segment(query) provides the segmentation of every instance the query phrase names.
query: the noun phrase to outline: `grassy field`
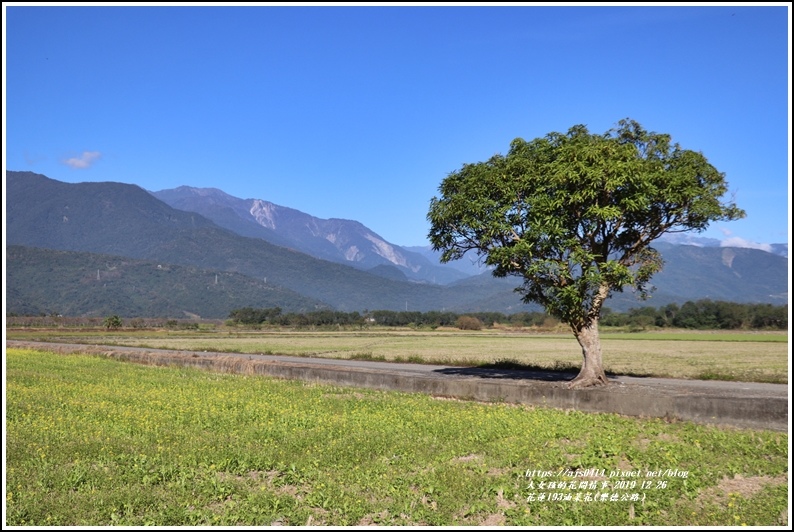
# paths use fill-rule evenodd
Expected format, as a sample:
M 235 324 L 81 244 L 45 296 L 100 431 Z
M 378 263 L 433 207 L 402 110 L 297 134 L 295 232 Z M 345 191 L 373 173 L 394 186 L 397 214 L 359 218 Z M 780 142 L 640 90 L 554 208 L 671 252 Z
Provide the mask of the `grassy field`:
M 8 330 L 8 339 L 21 339 L 95 343 L 184 350 L 211 351 L 416 362 L 474 366 L 500 362 L 539 368 L 578 368 L 581 363 L 581 349 L 571 333 L 545 334 L 506 330 L 460 331 L 455 329 L 430 331 L 404 330 L 322 331 L 262 330 L 153 331 L 125 329 L 121 332 L 52 330 Z M 789 364 L 787 333 L 673 331 L 638 333 L 602 333 L 602 347 L 607 371 L 615 374 L 680 378 L 787 383 Z
M 444 400 L 425 395 L 364 390 L 180 368 L 143 366 L 84 355 L 59 355 L 42 351 L 8 349 L 6 363 L 6 498 L 7 526 L 199 525 L 513 525 L 517 526 L 592 525 L 776 526 L 788 523 L 788 437 L 778 432 L 721 429 L 693 424 L 510 405 Z

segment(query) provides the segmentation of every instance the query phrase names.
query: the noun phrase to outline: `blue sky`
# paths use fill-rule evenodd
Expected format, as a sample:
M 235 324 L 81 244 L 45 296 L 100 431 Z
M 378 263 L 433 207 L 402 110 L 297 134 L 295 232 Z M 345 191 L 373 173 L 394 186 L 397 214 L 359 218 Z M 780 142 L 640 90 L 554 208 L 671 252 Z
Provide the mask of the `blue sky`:
M 785 2 L 758 7 L 636 6 L 394 6 L 167 6 L 37 7 L 4 3 L 4 161 L 7 170 L 30 170 L 64 182 L 117 181 L 156 191 L 179 186 L 216 187 L 236 197 L 263 199 L 320 217 L 356 219 L 395 245 L 426 245 L 428 205 L 444 177 L 460 167 L 507 151 L 513 138 L 533 139 L 583 123 L 593 132 L 603 133 L 628 116 L 649 130 L 671 134 L 682 147 L 702 152 L 725 175 L 737 203 L 748 212 L 745 220 L 715 224 L 703 235 L 739 243 L 788 243 L 790 223 L 790 6 Z

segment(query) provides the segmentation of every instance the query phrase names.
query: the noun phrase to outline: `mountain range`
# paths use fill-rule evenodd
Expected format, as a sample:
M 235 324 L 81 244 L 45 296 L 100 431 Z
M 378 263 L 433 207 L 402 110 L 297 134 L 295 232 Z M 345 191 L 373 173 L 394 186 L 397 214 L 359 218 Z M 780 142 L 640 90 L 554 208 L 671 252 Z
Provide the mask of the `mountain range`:
M 390 243 L 357 221 L 340 219 L 321 219 L 291 208 L 280 206 L 261 199 L 242 199 L 231 196 L 216 188 L 198 188 L 182 186 L 178 188 L 151 192 L 157 198 L 176 209 L 198 213 L 222 227 L 230 230 L 239 235 L 263 239 L 273 244 L 297 250 L 314 257 L 344 264 L 363 270 L 371 270 L 376 267 L 391 266 L 398 269 L 408 279 L 444 284 L 464 278 L 468 275 L 453 268 L 433 264 L 424 254 L 411 251 Z
M 73 315 L 108 315 L 224 318 L 234 308 L 279 306 L 289 312 L 328 308 L 344 311 L 385 310 L 429 310 L 514 312 L 541 309 L 534 305 L 523 305 L 513 289 L 521 283 L 518 278 L 496 279 L 475 260 L 464 258 L 452 267 L 440 264 L 432 251 L 423 247 L 405 248 L 389 243 L 357 221 L 337 219 L 325 220 L 262 200 L 235 198 L 219 190 L 188 187 L 151 192 L 134 185 L 112 182 L 67 184 L 36 173 L 6 171 L 6 196 L 7 312 L 26 313 L 56 312 Z M 706 298 L 742 302 L 786 304 L 788 295 L 787 258 L 763 250 L 680 245 L 658 242 L 658 247 L 666 261 L 665 269 L 652 279 L 657 290 L 651 299 L 642 303 L 629 293 L 617 294 L 606 304 L 614 310 Z

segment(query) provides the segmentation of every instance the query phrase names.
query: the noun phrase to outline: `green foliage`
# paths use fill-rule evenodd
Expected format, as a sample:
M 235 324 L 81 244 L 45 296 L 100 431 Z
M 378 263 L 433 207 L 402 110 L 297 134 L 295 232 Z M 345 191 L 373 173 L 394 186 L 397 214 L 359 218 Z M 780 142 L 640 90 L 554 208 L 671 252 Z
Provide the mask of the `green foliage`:
M 280 307 L 295 312 L 316 308 L 322 303 L 281 287 L 266 284 L 262 281 L 236 273 L 148 261 L 116 256 L 14 246 L 8 246 L 7 250 L 7 280 L 9 288 L 7 307 L 9 311 L 27 315 L 56 313 L 68 316 L 90 316 L 103 317 L 113 313 L 126 318 L 182 318 L 192 313 L 205 318 L 222 318 L 242 302 L 265 307 Z
M 184 320 L 180 320 L 170 319 L 165 322 L 165 328 L 173 330 L 199 330 L 199 323 Z
M 302 313 L 292 313 L 282 314 L 280 308 L 259 308 L 246 307 L 232 310 L 229 315 L 230 324 L 255 325 L 268 324 L 276 326 L 303 327 L 364 327 L 370 325 L 393 327 L 427 327 L 432 328 L 450 326 L 472 330 L 478 330 L 485 326 L 490 327 L 497 323 L 521 326 L 543 326 L 548 324 L 549 317 L 545 314 L 537 312 L 508 315 L 498 312 L 473 312 L 462 316 L 454 312 L 427 311 L 429 312 L 379 310 L 367 312 L 363 315 L 357 312 L 346 312 L 327 310 Z
M 460 327 L 462 317 L 474 319 L 480 328 L 498 325 L 554 329 L 559 322 L 543 312 L 521 312 L 510 314 L 495 312 L 478 312 L 462 315 L 452 312 L 403 312 L 383 310 L 367 312 L 363 315 L 357 312 L 323 311 L 283 314 L 280 307 L 258 308 L 244 307 L 230 312 L 226 325 L 232 327 L 240 325 L 254 327 L 264 324 L 274 327 L 316 327 L 361 328 L 373 325 L 389 327 L 401 327 L 412 326 L 421 328 Z M 784 330 L 788 328 L 788 306 L 704 300 L 685 302 L 680 308 L 675 302 L 659 308 L 651 307 L 632 308 L 625 312 L 616 312 L 608 307 L 602 307 L 599 324 L 610 327 L 629 327 L 633 330 L 652 328 L 673 328 L 739 330 Z M 97 318 L 66 317 L 57 315 L 30 317 L 8 313 L 7 322 L 8 327 L 45 327 L 66 328 L 107 327 L 107 323 Z M 129 326 L 136 329 L 151 328 L 198 329 L 200 324 L 189 320 L 146 318 L 129 319 Z
M 105 328 L 110 329 L 116 329 L 121 328 L 123 324 L 121 318 L 117 315 L 112 315 L 105 318 L 104 323 Z
M 444 179 L 440 187 L 441 198 L 432 198 L 428 218 L 432 225 L 428 237 L 436 250 L 442 250 L 442 261 L 455 260 L 471 249 L 485 256 L 485 264 L 495 267 L 495 276 L 519 275 L 525 282 L 518 290 L 526 302 L 538 302 L 551 314 L 580 331 L 597 319 L 601 306 L 611 291 L 620 291 L 629 284 L 643 294 L 652 275 L 661 269 L 662 260 L 650 243 L 666 233 L 705 229 L 711 221 L 736 219 L 745 215 L 735 204 L 720 202 L 727 189 L 724 177 L 702 154 L 680 148 L 668 135 L 645 131 L 639 124 L 627 118 L 605 134 L 592 134 L 582 125 L 572 127 L 567 134 L 553 133 L 529 142 L 515 138 L 507 155 L 497 155 L 485 162 L 467 164 Z
M 755 329 L 784 330 L 788 328 L 788 305 L 775 306 L 767 304 L 744 304 L 724 301 L 698 300 L 685 302 L 682 306 L 672 303 L 660 308 L 646 307 L 630 309 L 627 313 L 616 313 L 607 308 L 603 308 L 600 321 L 601 325 L 618 327 L 629 326 L 638 329 L 653 327 L 666 327 L 709 330 L 708 329 L 734 330 L 741 329 Z
M 250 324 L 260 324 L 273 321 L 276 318 L 281 315 L 282 310 L 281 307 L 257 309 L 250 307 L 246 307 L 232 310 L 229 315 L 229 319 L 235 323 L 252 325 Z

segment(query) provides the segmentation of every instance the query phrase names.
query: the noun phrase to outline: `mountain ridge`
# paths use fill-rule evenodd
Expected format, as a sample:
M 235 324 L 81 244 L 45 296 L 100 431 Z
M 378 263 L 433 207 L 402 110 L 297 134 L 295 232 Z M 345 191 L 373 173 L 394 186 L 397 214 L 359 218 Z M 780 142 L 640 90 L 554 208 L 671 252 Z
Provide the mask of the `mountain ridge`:
M 378 264 L 367 270 L 310 256 L 294 248 L 279 246 L 255 236 L 243 236 L 216 223 L 198 213 L 176 209 L 136 185 L 111 182 L 67 184 L 30 172 L 6 172 L 7 200 L 6 249 L 12 246 L 111 255 L 201 270 L 231 272 L 271 286 L 283 288 L 312 301 L 311 305 L 324 305 L 340 311 L 385 310 L 427 310 L 515 312 L 540 309 L 537 305 L 523 305 L 514 289 L 522 281 L 518 278 L 495 279 L 476 262 L 470 266 L 480 270 L 478 277 L 462 273 L 460 278 L 444 286 L 407 278 L 405 271 L 390 263 Z M 614 310 L 707 298 L 741 302 L 786 303 L 788 291 L 787 259 L 754 249 L 683 246 L 671 245 L 661 250 L 667 266 L 651 280 L 658 288 L 649 301 L 638 301 L 631 293 L 617 294 L 606 303 Z M 31 268 L 9 276 L 8 297 L 25 298 L 24 274 L 33 275 L 39 270 L 67 274 L 56 259 L 41 258 L 21 266 L 19 262 L 9 262 L 9 268 Z M 248 222 L 252 232 L 268 228 Z M 253 306 L 242 296 L 237 307 Z M 89 257 L 77 257 L 87 264 L 94 260 Z M 232 212 L 230 220 L 236 221 L 240 216 Z M 231 205 L 219 204 L 222 209 L 232 209 Z
M 217 225 L 199 214 L 174 209 L 137 186 L 113 183 L 65 184 L 36 174 L 7 172 L 7 246 L 11 245 L 118 255 L 179 265 L 236 272 L 258 279 L 262 278 L 307 297 L 311 297 L 339 310 L 359 310 L 377 305 L 385 309 L 403 309 L 407 300 L 418 307 L 427 308 L 440 298 L 435 287 L 395 281 L 344 265 L 315 258 L 300 252 L 275 245 L 261 239 L 241 236 Z
M 445 284 L 465 277 L 460 272 L 431 262 L 424 256 L 390 243 L 358 221 L 341 218 L 322 219 L 292 208 L 281 206 L 263 199 L 239 198 L 232 196 L 217 188 L 197 188 L 184 185 L 176 188 L 149 192 L 175 209 L 199 213 L 219 225 L 241 235 L 260 238 L 277 245 L 294 249 L 322 259 L 349 265 L 364 270 L 369 270 L 380 265 L 392 265 L 398 268 L 410 279 L 438 284 Z

